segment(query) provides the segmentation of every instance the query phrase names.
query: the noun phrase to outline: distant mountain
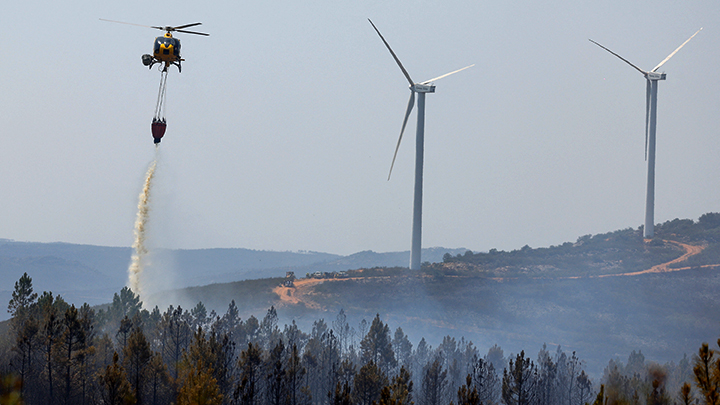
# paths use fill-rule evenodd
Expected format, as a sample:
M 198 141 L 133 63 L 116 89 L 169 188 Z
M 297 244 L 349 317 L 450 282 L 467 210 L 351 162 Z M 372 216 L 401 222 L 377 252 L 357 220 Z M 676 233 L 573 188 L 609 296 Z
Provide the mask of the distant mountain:
M 160 249 L 151 252 L 143 275 L 148 292 L 154 292 L 217 283 L 235 282 L 241 280 L 285 276 L 286 271 L 294 271 L 299 274 L 320 271 L 340 271 L 371 266 L 393 266 L 409 261 L 409 252 L 389 253 L 363 252 L 345 257 L 339 255 L 316 252 L 283 252 L 237 249 L 209 249 L 179 250 Z M 0 279 L 6 280 L 0 287 L 0 303 L 8 303 L 15 283 L 26 271 L 32 278 L 36 292 L 49 291 L 62 295 L 66 301 L 80 305 L 85 302 L 94 305 L 110 302 L 114 294 L 127 284 L 127 270 L 130 263 L 132 250 L 126 247 L 109 247 L 63 243 L 19 242 L 7 239 L 0 239 Z M 424 250 L 426 260 L 441 260 L 445 253 L 455 254 L 466 249 L 433 248 Z M 0 310 L 0 320 L 8 319 L 8 313 Z
M 353 269 L 359 269 L 377 267 L 406 267 L 409 265 L 410 251 L 398 252 L 378 253 L 371 251 L 362 251 L 348 256 L 340 257 L 334 259 L 323 263 L 316 263 L 306 266 L 301 266 L 294 269 L 297 276 L 301 276 L 318 271 L 323 272 L 343 271 Z M 444 255 L 454 255 L 463 254 L 469 250 L 464 248 L 450 249 L 438 247 L 428 248 L 422 250 L 422 257 L 424 262 L 433 263 L 442 262 Z M 276 276 L 284 276 L 284 274 L 276 274 Z

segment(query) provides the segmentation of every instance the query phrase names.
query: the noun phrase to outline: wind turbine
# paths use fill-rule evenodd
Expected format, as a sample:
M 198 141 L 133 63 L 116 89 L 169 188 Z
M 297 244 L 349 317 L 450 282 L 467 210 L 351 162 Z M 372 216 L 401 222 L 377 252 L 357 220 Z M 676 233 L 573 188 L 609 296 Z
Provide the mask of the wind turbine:
M 406 125 L 415 103 L 415 93 L 418 93 L 418 107 L 416 133 L 416 146 L 413 213 L 412 240 L 410 264 L 410 270 L 419 270 L 421 266 L 422 189 L 423 177 L 424 133 L 425 98 L 426 93 L 434 93 L 435 89 L 433 82 L 473 66 L 474 64 L 426 81 L 418 83 L 414 82 L 376 26 L 368 19 L 371 24 L 397 63 L 410 85 L 411 94 L 404 118 L 400 135 L 396 147 L 388 177 L 389 180 Z
M 614 52 L 600 44 L 590 39 L 589 40 L 603 49 L 609 52 L 642 73 L 646 79 L 646 113 L 645 146 L 645 158 L 648 164 L 647 175 L 646 208 L 644 230 L 644 238 L 652 238 L 654 235 L 654 195 L 655 173 L 656 131 L 657 105 L 657 97 L 658 81 L 667 79 L 665 72 L 659 73 L 656 71 L 663 65 L 694 37 L 703 29 L 701 28 L 650 71 L 645 71 L 630 62 Z

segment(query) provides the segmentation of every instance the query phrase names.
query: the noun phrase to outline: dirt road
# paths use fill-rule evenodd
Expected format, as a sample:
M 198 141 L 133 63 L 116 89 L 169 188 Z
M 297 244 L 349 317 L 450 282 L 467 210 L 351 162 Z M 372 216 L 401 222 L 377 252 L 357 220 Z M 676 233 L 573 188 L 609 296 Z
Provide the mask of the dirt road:
M 296 279 L 294 282 L 294 287 L 277 286 L 273 290 L 279 297 L 282 304 L 295 304 L 304 303 L 307 307 L 315 309 L 321 309 L 321 306 L 313 301 L 308 295 L 308 291 L 310 287 L 321 283 L 327 280 L 323 279 Z
M 680 263 L 685 261 L 689 258 L 702 252 L 705 247 L 686 244 L 679 242 L 667 240 L 663 242 L 674 244 L 684 249 L 685 253 L 681 256 L 671 261 L 657 265 L 645 270 L 634 272 L 615 274 L 601 275 L 596 277 L 604 278 L 602 277 L 631 276 L 654 273 L 661 273 L 688 270 L 690 267 L 671 268 L 670 265 Z M 702 267 L 710 267 L 717 266 L 719 265 L 710 265 Z

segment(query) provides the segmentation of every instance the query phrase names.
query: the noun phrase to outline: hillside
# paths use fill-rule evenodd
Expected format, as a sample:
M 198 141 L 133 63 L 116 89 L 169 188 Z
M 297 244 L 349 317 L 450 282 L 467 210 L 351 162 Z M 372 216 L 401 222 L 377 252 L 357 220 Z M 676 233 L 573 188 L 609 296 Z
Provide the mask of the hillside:
M 410 252 L 377 253 L 368 251 L 346 256 L 317 252 L 286 252 L 264 251 L 236 248 L 232 249 L 159 249 L 151 251 L 145 277 L 151 291 L 170 290 L 209 284 L 233 282 L 242 280 L 284 276 L 286 271 L 294 271 L 298 274 L 320 271 L 341 271 L 371 266 L 391 266 L 406 265 Z M 32 277 L 36 291 L 51 291 L 62 296 L 66 301 L 80 305 L 85 302 L 94 305 L 110 302 L 114 294 L 127 284 L 127 271 L 131 255 L 130 247 L 110 247 L 61 243 L 20 242 L 7 239 L 0 239 L 0 279 L 7 281 L 0 286 L 0 302 L 9 302 L 14 282 L 26 272 Z M 428 261 L 441 261 L 444 254 L 456 254 L 466 249 L 433 248 L 422 251 Z M 4 310 L 0 314 L 0 320 L 7 319 L 9 315 Z
M 294 320 L 307 329 L 315 319 L 333 320 L 342 308 L 352 324 L 380 313 L 392 328 L 402 327 L 416 344 L 421 336 L 436 345 L 445 334 L 470 339 L 483 350 L 497 342 L 508 352 L 533 351 L 545 343 L 574 351 L 587 362 L 589 371 L 598 376 L 610 358 L 625 359 L 632 350 L 641 350 L 648 358 L 659 362 L 678 361 L 686 354 L 692 355 L 702 341 L 715 341 L 720 335 L 720 299 L 716 293 L 720 285 L 720 257 L 720 214 L 706 214 L 697 221 L 675 220 L 658 226 L 654 240 L 643 240 L 641 230 L 628 229 L 597 235 L 580 237 L 576 242 L 545 248 L 533 249 L 527 246 L 511 252 L 495 251 L 445 256 L 443 263 L 426 264 L 419 273 L 400 268 L 370 268 L 347 272 L 347 278 L 304 278 L 296 280 L 293 287 L 280 287 L 281 279 L 237 283 L 212 285 L 185 290 L 173 297 L 186 308 L 201 300 L 211 309 L 223 314 L 230 300 L 235 299 L 243 315 L 261 317 L 268 306 L 275 305 L 283 323 Z

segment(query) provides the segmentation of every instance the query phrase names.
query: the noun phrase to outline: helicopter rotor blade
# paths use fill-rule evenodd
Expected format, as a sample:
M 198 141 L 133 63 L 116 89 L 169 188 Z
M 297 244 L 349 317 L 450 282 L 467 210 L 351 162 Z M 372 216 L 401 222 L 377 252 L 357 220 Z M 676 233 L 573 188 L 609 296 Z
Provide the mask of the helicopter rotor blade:
M 198 35 L 209 36 L 209 34 L 205 33 L 184 30 L 176 29 L 175 32 L 185 33 L 194 34 Z
M 193 24 L 189 24 L 173 27 L 171 28 L 174 28 L 176 30 L 187 28 L 194 26 L 200 25 L 203 23 L 191 23 Z
M 182 29 L 195 26 L 203 24 L 201 23 L 193 23 L 175 27 L 169 26 L 162 27 L 160 26 L 150 26 L 139 24 L 125 22 L 100 18 L 101 21 L 111 22 L 137 26 L 157 29 L 170 32 L 174 31 L 183 33 L 187 33 L 206 36 L 210 34 L 198 32 L 185 30 Z
M 159 28 L 161 27 L 156 27 L 138 24 L 125 22 L 113 20 L 110 20 L 101 18 L 98 20 L 109 22 L 124 24 L 137 26 L 149 28 Z

